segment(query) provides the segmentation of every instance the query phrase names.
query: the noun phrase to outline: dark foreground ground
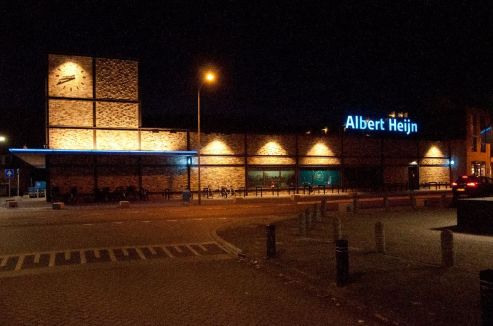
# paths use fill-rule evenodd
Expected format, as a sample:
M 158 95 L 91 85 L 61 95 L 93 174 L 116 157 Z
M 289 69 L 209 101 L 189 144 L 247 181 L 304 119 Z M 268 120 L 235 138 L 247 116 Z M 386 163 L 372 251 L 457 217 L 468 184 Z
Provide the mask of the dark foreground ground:
M 266 260 L 266 238 L 265 225 L 272 220 L 266 219 L 246 225 L 235 224 L 218 232 L 220 236 L 243 251 L 245 261 L 270 271 L 290 284 L 304 288 L 320 297 L 326 297 L 336 302 L 363 310 L 377 319 L 390 324 L 425 325 L 480 325 L 479 270 L 493 268 L 493 236 L 454 232 L 454 238 L 456 257 L 455 266 L 450 268 L 441 267 L 440 231 L 447 228 L 456 229 L 456 209 L 423 208 L 416 210 L 401 208 L 389 212 L 379 209 L 360 211 L 356 214 L 341 214 L 333 212 L 321 222 L 314 222 L 313 227 L 306 236 L 300 236 L 297 217 L 277 222 L 277 258 Z M 350 283 L 344 287 L 337 287 L 335 283 L 335 247 L 332 224 L 335 217 L 339 217 L 343 224 L 343 237 L 349 240 L 350 268 Z M 377 221 L 384 222 L 387 250 L 386 254 L 375 253 L 374 226 Z

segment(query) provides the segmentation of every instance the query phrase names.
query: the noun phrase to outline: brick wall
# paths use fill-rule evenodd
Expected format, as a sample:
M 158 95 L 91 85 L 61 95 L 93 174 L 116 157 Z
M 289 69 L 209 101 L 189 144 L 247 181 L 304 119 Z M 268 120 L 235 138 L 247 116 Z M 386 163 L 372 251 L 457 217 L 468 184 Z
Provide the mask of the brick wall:
M 187 150 L 187 132 L 177 132 L 154 130 L 156 131 L 148 130 L 141 130 L 141 150 L 164 150 L 168 151 Z
M 49 128 L 49 140 L 50 148 L 55 149 L 93 149 L 93 131 L 89 129 L 67 129 Z
M 96 61 L 96 98 L 101 99 L 114 99 L 137 100 L 139 99 L 138 80 L 138 63 L 135 61 L 111 59 L 97 58 Z
M 92 102 L 88 101 L 66 100 L 49 100 L 49 126 L 67 126 L 88 127 L 92 127 L 93 123 L 93 107 Z
M 137 130 L 133 131 L 117 130 L 96 130 L 96 148 L 100 150 L 139 150 L 139 134 Z
M 108 102 L 96 102 L 96 126 L 100 128 L 108 127 L 115 128 L 139 128 L 139 109 L 137 103 L 130 103 Z

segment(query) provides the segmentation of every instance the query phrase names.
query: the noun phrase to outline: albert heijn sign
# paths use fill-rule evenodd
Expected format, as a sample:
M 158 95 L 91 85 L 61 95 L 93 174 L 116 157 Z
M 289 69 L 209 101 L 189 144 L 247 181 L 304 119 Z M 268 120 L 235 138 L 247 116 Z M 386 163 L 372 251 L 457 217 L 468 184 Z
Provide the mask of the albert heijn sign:
M 364 118 L 363 116 L 355 115 L 349 115 L 346 117 L 345 128 L 350 129 L 364 131 L 377 131 L 399 133 L 408 135 L 418 132 L 418 124 L 410 119 L 406 118 L 401 119 L 395 118 L 386 118 L 374 119 Z

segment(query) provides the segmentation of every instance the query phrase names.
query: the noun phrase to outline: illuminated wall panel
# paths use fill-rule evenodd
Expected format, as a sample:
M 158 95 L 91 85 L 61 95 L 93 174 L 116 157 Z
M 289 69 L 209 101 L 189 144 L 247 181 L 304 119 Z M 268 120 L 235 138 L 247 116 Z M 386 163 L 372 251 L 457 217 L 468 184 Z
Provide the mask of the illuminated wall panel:
M 52 97 L 88 98 L 93 98 L 92 59 L 89 57 L 75 56 L 49 55 L 48 61 L 48 95 Z
M 419 175 L 420 183 L 435 182 L 449 182 L 449 168 L 447 167 L 424 167 L 420 166 L 419 169 Z
M 299 159 L 299 164 L 302 165 L 339 165 L 340 163 L 340 159 L 338 158 L 328 158 L 320 157 L 322 158 L 316 157 L 303 157 Z
M 296 139 L 294 135 L 248 135 L 248 155 L 296 155 Z
M 244 154 L 244 134 L 231 134 L 209 133 L 202 133 L 201 136 L 202 149 L 201 152 L 203 154 Z M 197 132 L 192 132 L 194 133 L 190 133 L 190 137 L 191 149 L 197 149 Z
M 96 58 L 96 98 L 134 100 L 138 100 L 138 64 L 136 61 L 109 59 Z
M 340 155 L 341 151 L 341 143 L 340 139 L 332 137 L 314 136 L 306 135 L 298 137 L 299 155 L 314 155 L 335 156 Z
M 92 127 L 93 123 L 93 103 L 88 101 L 66 100 L 56 100 L 54 99 L 49 101 L 49 126 L 63 126 L 86 127 Z
M 232 185 L 235 189 L 244 185 L 245 176 L 245 172 L 243 167 L 201 167 L 201 188 L 206 187 L 209 185 L 215 189 L 220 187 Z M 191 184 L 193 189 L 197 189 L 198 182 L 197 181 L 197 169 L 193 168 L 191 176 Z
M 154 131 L 148 131 L 146 130 L 141 132 L 141 150 L 157 150 L 166 151 L 187 150 L 187 132 Z
M 93 131 L 89 129 L 67 129 L 49 128 L 49 143 L 51 149 L 93 149 Z
M 447 143 L 438 141 L 432 142 L 434 141 L 421 141 L 419 144 L 419 149 L 421 158 L 422 157 L 442 157 L 446 158 L 448 155 L 448 148 Z
M 201 156 L 201 165 L 208 165 L 206 164 L 215 165 L 231 165 L 244 164 L 244 158 L 242 157 L 214 156 Z M 194 164 L 197 164 L 197 160 L 195 159 L 193 160 Z
M 290 157 L 277 157 L 268 156 L 264 157 L 249 157 L 248 160 L 248 164 L 251 165 L 290 165 L 295 164 L 295 159 Z
M 139 128 L 139 108 L 137 103 L 104 102 L 96 102 L 96 126 L 101 128 L 101 127 L 124 128 Z
M 97 130 L 96 135 L 97 149 L 102 150 L 139 150 L 138 131 L 112 130 Z

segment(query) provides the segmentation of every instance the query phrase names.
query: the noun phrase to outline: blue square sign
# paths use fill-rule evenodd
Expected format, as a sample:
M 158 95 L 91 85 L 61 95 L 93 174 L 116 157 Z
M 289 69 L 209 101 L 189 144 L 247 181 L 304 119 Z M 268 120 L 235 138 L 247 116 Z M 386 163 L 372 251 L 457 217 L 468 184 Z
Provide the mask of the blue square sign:
M 5 169 L 5 177 L 9 179 L 11 179 L 15 177 L 15 170 L 13 169 Z

